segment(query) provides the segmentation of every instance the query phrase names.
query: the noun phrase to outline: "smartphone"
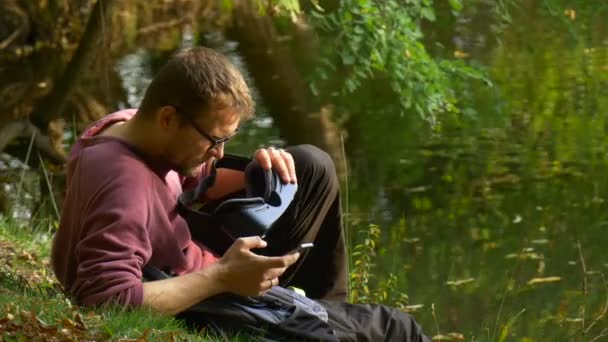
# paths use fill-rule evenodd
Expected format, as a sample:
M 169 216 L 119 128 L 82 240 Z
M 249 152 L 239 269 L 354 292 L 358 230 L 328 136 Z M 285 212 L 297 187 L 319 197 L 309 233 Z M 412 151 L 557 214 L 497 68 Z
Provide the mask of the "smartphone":
M 312 243 L 304 243 L 302 244 L 292 251 L 291 251 L 290 255 L 291 254 L 298 252 L 301 253 L 306 250 L 313 247 L 315 245 Z

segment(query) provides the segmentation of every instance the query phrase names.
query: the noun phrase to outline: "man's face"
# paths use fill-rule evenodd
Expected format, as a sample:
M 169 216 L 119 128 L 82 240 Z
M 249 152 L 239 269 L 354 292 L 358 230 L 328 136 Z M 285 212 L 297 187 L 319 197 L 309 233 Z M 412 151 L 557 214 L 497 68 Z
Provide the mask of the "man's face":
M 201 163 L 209 163 L 216 159 L 222 159 L 224 152 L 224 143 L 220 143 L 215 146 L 212 140 L 219 141 L 232 136 L 236 133 L 239 122 L 239 114 L 230 108 L 220 110 L 216 110 L 208 115 L 192 115 L 197 113 L 179 113 L 179 109 L 177 109 L 178 113 L 181 117 L 182 123 L 175 133 L 169 141 L 166 149 L 165 156 L 170 162 L 178 173 L 184 176 L 193 176 L 199 173 Z M 191 115 L 190 120 L 186 119 L 185 115 Z

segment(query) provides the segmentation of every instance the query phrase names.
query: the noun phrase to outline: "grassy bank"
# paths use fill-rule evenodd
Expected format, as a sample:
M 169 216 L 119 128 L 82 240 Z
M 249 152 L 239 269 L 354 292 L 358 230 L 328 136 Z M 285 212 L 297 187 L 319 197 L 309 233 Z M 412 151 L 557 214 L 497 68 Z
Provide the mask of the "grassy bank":
M 9 221 L 0 219 L 0 336 L 8 341 L 16 341 L 29 340 L 34 337 L 49 341 L 82 340 L 143 341 L 151 340 L 210 341 L 246 341 L 252 338 L 247 336 L 222 336 L 209 332 L 193 332 L 186 329 L 183 323 L 171 317 L 163 316 L 145 309 L 133 310 L 125 310 L 115 307 L 89 309 L 76 306 L 66 297 L 51 270 L 49 258 L 53 227 L 40 229 L 20 227 Z M 396 288 L 396 276 L 392 275 L 386 280 L 370 288 L 370 281 L 374 272 L 375 247 L 380 236 L 380 229 L 373 225 L 360 231 L 360 242 L 351 249 L 351 277 L 350 302 L 372 302 L 389 304 L 410 312 L 407 295 Z
M 9 341 L 18 341 L 29 340 L 34 337 L 47 341 L 64 340 L 105 340 L 124 341 L 167 340 L 194 341 L 226 341 L 228 336 L 218 336 L 203 332 L 198 334 L 187 331 L 182 323 L 170 317 L 162 316 L 144 309 L 138 310 L 123 310 L 116 308 L 107 308 L 90 310 L 76 306 L 63 294 L 52 273 L 49 262 L 50 235 L 18 227 L 6 221 L 0 221 L 0 340 Z M 230 336 L 230 340 L 246 340 L 246 338 Z

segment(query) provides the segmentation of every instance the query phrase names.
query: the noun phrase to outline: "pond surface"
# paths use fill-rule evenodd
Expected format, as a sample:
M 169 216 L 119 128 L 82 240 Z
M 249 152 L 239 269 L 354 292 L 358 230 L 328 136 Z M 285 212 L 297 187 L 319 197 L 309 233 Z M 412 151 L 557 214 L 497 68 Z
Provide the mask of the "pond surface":
M 417 315 L 429 332 L 461 332 L 470 340 L 499 340 L 504 333 L 506 340 L 569 341 L 581 338 L 580 330 L 602 314 L 608 293 L 603 273 L 608 273 L 608 258 L 605 253 L 608 240 L 607 182 L 608 42 L 605 25 L 592 16 L 576 18 L 585 24 L 533 7 L 514 11 L 512 24 L 496 39 L 480 21 L 453 31 L 470 57 L 485 66 L 494 84 L 493 89 L 473 84 L 462 95 L 468 98 L 462 115 L 445 118 L 440 127 L 429 129 L 412 120 L 376 121 L 371 113 L 362 114 L 360 129 L 351 133 L 347 150 L 351 168 L 349 194 L 352 230 L 371 221 L 382 228 L 378 267 L 380 278 L 392 272 L 397 276 L 399 286 L 409 294 L 410 304 L 424 304 Z M 608 319 L 602 319 L 589 331 L 592 339 L 608 327 Z M 369 98 L 378 105 L 383 98 Z
M 608 273 L 608 193 L 608 30 L 605 22 L 608 12 L 554 13 L 530 1 L 511 12 L 511 22 L 501 26 L 481 12 L 431 29 L 426 44 L 432 47 L 435 40 L 452 47 L 486 71 L 494 87 L 471 81 L 462 91 L 462 114 L 439 115 L 439 124 L 432 125 L 414 115 L 401 116 L 396 113 L 374 113 L 387 99 L 371 89 L 362 112 L 353 114 L 345 127 L 345 151 L 348 162 L 348 183 L 342 187 L 350 245 L 360 244 L 371 223 L 380 227 L 370 288 L 392 279 L 395 288 L 408 294 L 410 308 L 430 335 L 460 332 L 469 340 L 566 341 L 583 339 L 579 333 L 601 315 L 608 292 L 604 273 Z M 162 56 L 139 47 L 114 61 L 124 96 L 114 104 L 116 108 L 136 105 Z M 273 116 L 261 99 L 257 118 L 247 124 L 242 135 L 229 147 L 229 152 L 248 153 L 262 144 L 279 144 L 291 140 L 274 125 Z M 212 35 L 206 38 L 247 70 L 247 61 L 240 55 L 237 43 Z M 588 335 L 597 337 L 608 324 L 608 317 L 595 322 Z M 183 43 L 192 43 L 191 33 L 184 33 Z M 388 290 L 387 301 L 399 295 Z

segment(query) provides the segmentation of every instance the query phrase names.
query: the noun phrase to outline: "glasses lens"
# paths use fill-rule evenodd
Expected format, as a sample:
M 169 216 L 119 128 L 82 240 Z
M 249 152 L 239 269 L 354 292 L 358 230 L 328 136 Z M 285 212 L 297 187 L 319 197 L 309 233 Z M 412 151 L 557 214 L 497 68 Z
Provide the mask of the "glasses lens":
M 222 146 L 232 138 L 232 136 L 225 138 L 212 142 L 212 144 L 209 149 L 210 150 L 216 150 Z

